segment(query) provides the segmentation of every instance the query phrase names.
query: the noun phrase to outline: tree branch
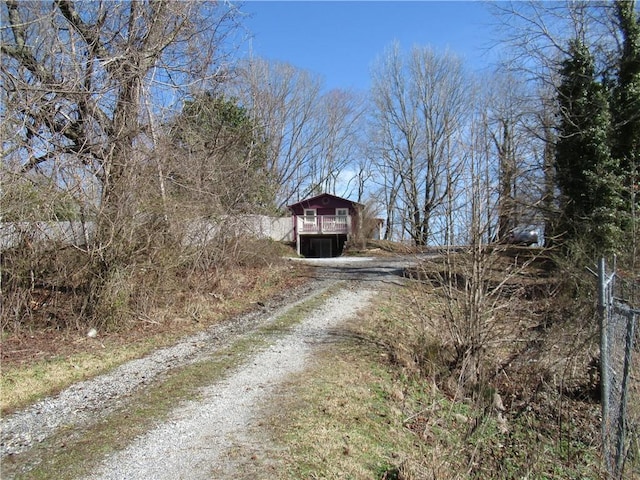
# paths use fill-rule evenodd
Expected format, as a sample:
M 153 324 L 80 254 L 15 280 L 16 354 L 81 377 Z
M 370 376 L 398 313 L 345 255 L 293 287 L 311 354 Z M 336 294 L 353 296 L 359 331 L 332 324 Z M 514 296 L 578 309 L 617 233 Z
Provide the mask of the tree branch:
M 55 78 L 38 63 L 27 43 L 25 39 L 24 24 L 19 14 L 17 0 L 6 0 L 10 26 L 12 30 L 15 42 L 15 46 L 7 45 L 3 43 L 0 47 L 2 52 L 16 60 L 44 83 L 49 84 L 55 84 Z
M 110 55 L 109 51 L 102 43 L 99 37 L 96 33 L 97 30 L 91 26 L 86 24 L 79 16 L 71 2 L 67 0 L 55 0 L 55 3 L 64 17 L 71 25 L 82 37 L 90 48 L 93 55 L 106 60 Z M 106 63 L 104 66 L 108 69 L 110 64 Z

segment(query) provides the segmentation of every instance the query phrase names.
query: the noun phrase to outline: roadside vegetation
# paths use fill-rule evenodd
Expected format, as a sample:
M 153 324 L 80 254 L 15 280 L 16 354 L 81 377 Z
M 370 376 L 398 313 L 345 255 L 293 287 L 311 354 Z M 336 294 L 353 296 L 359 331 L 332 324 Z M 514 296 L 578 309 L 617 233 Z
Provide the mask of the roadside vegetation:
M 432 258 L 405 272 L 409 280 L 405 286 L 390 285 L 382 290 L 372 306 L 337 331 L 308 370 L 287 382 L 265 409 L 252 451 L 232 451 L 240 478 L 334 478 L 346 475 L 358 479 L 567 478 L 606 479 L 600 458 L 598 335 L 593 298 L 577 301 L 576 294 L 592 289 L 584 274 L 562 268 L 545 250 L 517 247 L 484 248 L 474 269 L 474 255 L 468 250 Z M 134 409 L 125 409 L 87 432 L 64 432 L 28 455 L 44 462 L 24 478 L 46 478 L 52 467 L 69 478 L 88 467 L 87 459 L 121 447 L 145 429 L 151 419 L 158 420 L 168 413 L 178 398 L 189 397 L 200 386 L 216 379 L 261 341 L 258 337 L 237 343 L 223 361 L 180 368 L 169 379 L 141 393 Z M 33 393 L 49 394 L 56 378 L 63 384 L 111 368 L 103 359 L 116 363 L 172 341 L 183 334 L 223 320 L 214 314 L 213 304 L 227 313 L 265 299 L 283 287 L 305 281 L 308 274 L 285 264 L 271 272 L 281 280 L 286 271 L 287 283 L 256 281 L 256 286 L 271 283 L 271 287 L 239 288 L 228 304 L 207 300 L 195 309 L 207 313 L 185 330 L 148 326 L 128 338 L 105 335 L 94 339 L 76 336 L 68 346 L 78 353 L 10 364 L 3 374 L 3 394 L 26 379 L 33 378 Z M 372 241 L 368 254 L 381 255 L 407 254 L 406 246 Z M 285 330 L 313 306 L 302 305 L 263 332 Z M 471 289 L 472 274 L 481 266 L 482 291 Z M 639 467 L 632 453 L 626 472 L 634 479 Z M 5 468 L 20 468 L 19 457 Z M 631 391 L 639 392 L 636 378 Z
M 454 479 L 569 478 L 608 479 L 601 463 L 597 374 L 591 364 L 598 347 L 597 326 L 592 322 L 584 322 L 568 312 L 576 308 L 571 293 L 574 287 L 566 274 L 550 271 L 549 258 L 525 249 L 491 252 L 493 280 L 502 281 L 504 270 L 516 270 L 494 304 L 488 327 L 493 333 L 485 338 L 477 368 L 481 371 L 472 383 L 464 370 L 451 322 L 464 323 L 463 316 L 449 317 L 452 294 L 442 276 L 447 260 L 428 261 L 414 272 L 416 279 L 404 286 L 385 289 L 371 307 L 337 332 L 337 341 L 325 347 L 321 360 L 279 392 L 276 409 L 264 411 L 264 423 L 270 426 L 272 436 L 264 441 L 267 451 L 236 453 L 243 459 L 240 478 L 255 478 Z M 632 459 L 625 478 L 640 478 L 640 465 Z M 460 266 L 456 274 L 463 278 L 468 256 L 460 253 L 455 260 Z M 587 319 L 593 315 L 592 304 L 579 307 Z M 466 291 L 459 287 L 453 295 L 462 303 Z
M 161 380 L 135 392 L 121 406 L 88 427 L 76 428 L 72 426 L 64 427 L 43 442 L 39 442 L 26 452 L 3 459 L 2 473 L 10 478 L 35 480 L 51 478 L 51 472 L 55 472 L 56 479 L 68 479 L 77 478 L 87 474 L 108 454 L 124 448 L 137 437 L 168 416 L 181 403 L 195 400 L 200 396 L 203 388 L 221 380 L 258 351 L 265 348 L 311 313 L 330 296 L 338 292 L 342 285 L 339 281 L 327 289 L 322 290 L 304 301 L 290 307 L 280 315 L 252 330 L 229 339 L 228 344 L 221 348 L 213 355 L 196 362 L 172 368 L 163 373 Z M 130 341 L 123 345 L 102 347 L 109 353 L 117 355 L 120 349 L 135 355 L 137 343 Z M 35 391 L 46 392 L 46 383 L 41 380 L 33 383 Z M 24 368 L 24 375 L 33 373 L 33 368 Z M 121 358 L 116 357 L 110 364 L 115 365 L 121 362 Z M 67 365 L 66 371 L 73 371 L 76 365 Z M 166 341 L 166 337 L 158 336 Z
M 29 324 L 6 329 L 2 335 L 2 375 L 0 379 L 0 405 L 4 414 L 55 393 L 73 383 L 103 373 L 128 360 L 140 357 L 144 354 L 241 313 L 257 308 L 259 303 L 281 295 L 306 281 L 305 266 L 284 261 L 283 255 L 294 255 L 294 250 L 271 241 L 251 241 L 243 246 L 252 250 L 242 255 L 243 260 L 226 264 L 224 269 L 218 268 L 215 272 L 193 273 L 188 277 L 182 277 L 179 272 L 173 272 L 174 278 L 163 278 L 163 292 L 142 310 L 137 317 L 126 317 L 132 306 L 128 303 L 117 328 L 109 324 L 93 326 L 94 332 L 80 324 L 65 324 L 63 319 L 74 319 L 76 314 L 72 306 L 76 298 L 74 292 L 44 287 L 35 288 L 31 293 L 41 303 L 31 311 L 31 320 Z M 138 290 L 145 297 L 150 293 Z

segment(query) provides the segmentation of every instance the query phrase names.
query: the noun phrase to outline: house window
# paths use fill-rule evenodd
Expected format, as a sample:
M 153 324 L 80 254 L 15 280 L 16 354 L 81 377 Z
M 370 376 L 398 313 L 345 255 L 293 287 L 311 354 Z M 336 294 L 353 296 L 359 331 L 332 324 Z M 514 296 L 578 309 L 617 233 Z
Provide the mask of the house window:
M 316 209 L 305 209 L 304 212 L 304 222 L 307 223 L 311 223 L 315 224 L 316 220 Z
M 349 216 L 348 215 L 348 208 L 337 208 L 336 211 L 336 216 L 343 217 Z

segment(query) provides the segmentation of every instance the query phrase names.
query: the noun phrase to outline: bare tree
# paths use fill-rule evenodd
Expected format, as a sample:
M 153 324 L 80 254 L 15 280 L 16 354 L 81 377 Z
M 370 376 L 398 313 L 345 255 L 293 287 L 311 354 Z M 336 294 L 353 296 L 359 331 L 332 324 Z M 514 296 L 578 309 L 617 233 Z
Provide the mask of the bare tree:
M 320 115 L 323 133 L 321 137 L 314 168 L 310 180 L 312 184 L 319 185 L 321 191 L 347 197 L 350 193 L 351 183 L 358 175 L 357 168 L 358 146 L 358 134 L 363 116 L 363 103 L 360 97 L 353 93 L 343 90 L 331 90 L 322 96 L 320 100 Z M 357 196 L 361 197 L 361 193 Z
M 532 0 L 514 2 L 497 2 L 492 4 L 501 34 L 502 42 L 509 47 L 508 54 L 503 60 L 504 66 L 511 70 L 517 70 L 530 79 L 555 86 L 556 75 L 562 59 L 569 54 L 569 39 L 580 38 L 590 45 L 596 56 L 600 71 L 611 69 L 615 62 L 618 39 L 615 24 L 615 10 L 612 2 L 593 2 L 588 0 L 551 2 L 539 2 Z
M 118 269 L 144 253 L 150 235 L 148 226 L 142 225 L 150 218 L 140 209 L 145 190 L 138 187 L 153 185 L 159 190 L 158 177 L 144 178 L 153 139 L 153 118 L 166 114 L 186 92 L 224 77 L 227 73 L 222 39 L 236 27 L 236 10 L 232 5 L 193 1 L 176 2 L 164 1 L 99 1 L 75 3 L 67 0 L 56 0 L 52 3 L 7 1 L 0 8 L 2 19 L 0 50 L 3 56 L 0 72 L 6 92 L 3 98 L 3 133 L 7 134 L 3 147 L 3 175 L 23 176 L 44 175 L 61 186 L 66 185 L 81 202 L 82 213 L 97 226 L 89 251 L 93 272 L 92 289 L 99 297 L 101 286 L 108 283 L 114 268 Z
M 385 217 L 385 228 L 383 236 L 384 240 L 398 240 L 397 234 L 399 234 L 402 227 L 400 220 L 401 215 L 398 209 L 398 196 L 400 188 L 400 179 L 399 172 L 394 169 L 392 159 L 385 150 L 377 151 L 372 148 L 368 148 L 366 157 L 371 165 L 372 170 L 375 172 L 372 176 L 372 181 L 375 186 L 374 192 L 384 207 Z
M 375 137 L 371 141 L 376 145 L 384 167 L 392 172 L 387 178 L 400 181 L 397 199 L 403 214 L 403 227 L 417 245 L 426 245 L 430 239 L 433 216 L 437 208 L 443 204 L 447 196 L 447 169 L 456 133 L 462 126 L 466 112 L 468 87 L 460 60 L 450 53 L 440 55 L 428 48 L 414 47 L 408 55 L 403 55 L 398 44 L 394 44 L 378 62 L 373 73 L 372 99 L 374 106 L 373 118 Z M 389 193 L 396 190 L 390 185 Z
M 1 75 L 9 92 L 5 109 L 13 128 L 11 155 L 25 172 L 62 159 L 82 168 L 86 177 L 98 183 L 101 196 L 96 203 L 104 214 L 100 223 L 104 234 L 99 241 L 106 242 L 112 236 L 120 215 L 129 215 L 131 188 L 129 181 L 135 158 L 135 147 L 147 138 L 149 118 L 143 111 L 142 92 L 152 95 L 159 106 L 179 91 L 185 92 L 193 84 L 221 74 L 219 46 L 221 39 L 210 31 L 223 35 L 233 21 L 234 11 L 201 2 L 96 2 L 77 4 L 64 0 L 56 0 L 52 8 L 42 3 L 6 1 L 3 10 L 2 51 L 6 59 L 2 64 Z
M 491 153 L 495 158 L 495 170 L 497 205 L 497 223 L 493 237 L 497 240 L 505 239 L 514 228 L 531 223 L 533 219 L 530 210 L 539 198 L 536 191 L 536 198 L 532 198 L 533 190 L 530 185 L 539 183 L 540 174 L 536 148 L 538 141 L 531 133 L 527 121 L 530 117 L 532 109 L 529 105 L 530 94 L 525 90 L 526 84 L 514 74 L 497 72 L 486 80 L 485 98 L 482 108 L 486 132 L 491 140 Z
M 544 242 L 546 247 L 551 247 L 553 243 L 553 237 L 560 214 L 559 210 L 555 161 L 555 145 L 557 137 L 556 126 L 556 114 L 557 108 L 553 92 L 548 85 L 543 85 L 535 92 L 533 102 L 528 102 L 533 104 L 527 116 L 526 125 L 526 131 L 532 146 L 531 151 L 539 175 L 537 181 L 527 182 L 533 191 L 533 195 L 538 201 L 532 205 L 533 209 L 539 213 L 540 220 L 544 233 Z
M 497 326 L 502 313 L 520 300 L 506 292 L 508 283 L 524 269 L 516 262 L 496 274 L 496 263 L 505 261 L 500 247 L 494 248 L 487 245 L 491 237 L 491 232 L 497 223 L 498 160 L 492 129 L 483 103 L 479 103 L 473 118 L 465 130 L 463 159 L 460 163 L 458 187 L 454 190 L 452 204 L 456 205 L 455 223 L 461 248 L 449 249 L 445 254 L 424 263 L 427 267 L 422 274 L 437 288 L 429 291 L 428 302 L 440 309 L 439 313 L 425 318 L 425 325 L 444 333 L 447 338 L 445 344 L 453 349 L 453 359 L 450 364 L 458 377 L 459 394 L 474 396 L 478 401 L 484 401 L 478 393 L 478 388 L 488 378 L 486 349 L 487 345 L 506 341 L 503 336 L 505 332 Z
M 276 204 L 280 209 L 290 202 L 318 192 L 345 194 L 337 191 L 341 186 L 347 165 L 351 163 L 357 140 L 357 126 L 362 114 L 362 103 L 356 94 L 342 90 L 323 91 L 323 82 L 319 76 L 286 63 L 250 58 L 241 66 L 238 82 L 231 91 L 248 110 L 267 147 L 267 164 L 276 192 Z
M 299 188 L 313 163 L 316 152 L 321 140 L 322 129 L 318 114 L 318 101 L 321 95 L 321 82 L 319 78 L 286 63 L 269 61 L 256 58 L 251 58 L 242 65 L 237 89 L 234 93 L 248 110 L 255 125 L 259 126 L 267 147 L 267 168 L 278 191 L 276 202 L 278 207 L 283 207 L 299 193 Z
M 529 114 L 529 130 L 537 139 L 540 149 L 537 157 L 546 159 L 539 165 L 544 172 L 544 180 L 540 178 L 539 185 L 546 185 L 540 196 L 543 200 L 539 204 L 544 212 L 547 237 L 561 234 L 554 225 L 561 214 L 554 185 L 559 178 L 555 176 L 555 168 L 552 156 L 558 136 L 557 128 L 560 119 L 565 117 L 556 100 L 560 89 L 560 74 L 563 60 L 570 57 L 570 46 L 572 41 L 579 40 L 594 58 L 594 79 L 607 89 L 613 86 L 624 45 L 623 32 L 617 19 L 616 3 L 580 1 L 548 2 L 500 2 L 493 4 L 497 19 L 501 22 L 503 43 L 509 46 L 504 66 L 511 71 L 515 71 L 537 91 L 537 109 Z M 635 2 L 625 3 L 629 8 L 638 10 Z

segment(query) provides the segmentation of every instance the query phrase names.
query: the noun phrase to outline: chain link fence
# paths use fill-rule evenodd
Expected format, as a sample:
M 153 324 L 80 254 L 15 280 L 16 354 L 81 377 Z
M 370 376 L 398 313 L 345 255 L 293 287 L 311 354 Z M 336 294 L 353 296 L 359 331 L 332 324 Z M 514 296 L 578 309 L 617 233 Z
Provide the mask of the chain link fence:
M 612 273 L 608 273 L 605 260 L 601 258 L 598 271 L 599 287 L 599 304 L 601 323 L 601 347 L 600 364 L 601 372 L 602 434 L 604 461 L 611 479 L 640 478 L 640 390 L 640 370 L 638 363 L 640 344 L 637 325 L 640 311 L 635 304 L 640 286 L 633 282 L 626 282 L 616 271 L 615 262 Z

